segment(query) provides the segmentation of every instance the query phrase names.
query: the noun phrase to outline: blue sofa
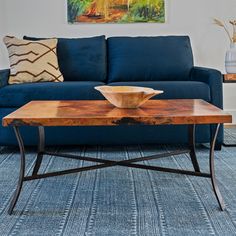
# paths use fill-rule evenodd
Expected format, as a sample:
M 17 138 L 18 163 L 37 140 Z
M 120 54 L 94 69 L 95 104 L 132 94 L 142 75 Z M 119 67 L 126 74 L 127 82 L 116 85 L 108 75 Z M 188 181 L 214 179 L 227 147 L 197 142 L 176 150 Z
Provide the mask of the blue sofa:
M 189 37 L 183 36 L 139 37 L 111 37 L 106 39 L 104 35 L 92 38 L 70 39 L 59 38 L 57 48 L 59 65 L 65 81 L 61 83 L 32 83 L 16 85 L 8 85 L 9 70 L 0 70 L 0 114 L 1 118 L 32 100 L 80 100 L 105 99 L 93 87 L 100 85 L 120 85 L 143 86 L 164 90 L 164 94 L 154 97 L 154 99 L 203 99 L 222 109 L 222 75 L 218 70 L 194 67 L 192 51 Z M 47 145 L 102 144 L 107 145 L 134 144 L 187 143 L 187 126 L 134 126 L 130 127 L 120 126 L 118 127 L 46 127 L 46 141 Z M 16 140 L 12 129 L 0 126 L 0 145 L 16 145 Z M 212 134 L 212 125 L 198 125 L 196 142 L 201 143 L 209 142 Z M 22 128 L 23 137 L 26 145 L 35 145 L 37 141 L 37 129 L 30 127 Z M 217 139 L 216 147 L 220 149 L 223 139 L 223 128 L 222 126 Z M 38 40 L 38 38 L 24 37 L 30 40 Z

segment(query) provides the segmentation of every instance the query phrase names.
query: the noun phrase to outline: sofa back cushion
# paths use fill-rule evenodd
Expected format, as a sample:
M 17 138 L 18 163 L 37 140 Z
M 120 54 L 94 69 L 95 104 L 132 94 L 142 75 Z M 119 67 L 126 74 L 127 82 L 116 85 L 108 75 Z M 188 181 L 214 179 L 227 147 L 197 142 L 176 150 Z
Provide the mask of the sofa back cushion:
M 189 36 L 162 36 L 158 37 L 114 37 L 108 38 L 108 82 L 129 81 L 174 81 L 178 80 L 181 81 L 188 80 L 190 76 L 190 72 L 193 66 L 193 57 Z
M 59 38 L 57 47 L 58 61 L 60 69 L 64 77 L 64 81 L 98 81 L 105 82 L 107 75 L 107 68 L 106 45 L 106 41 L 105 36 L 97 36 L 99 37 L 85 38 L 77 38 L 73 39 L 63 38 Z M 38 40 L 43 38 L 37 38 L 29 37 L 25 36 L 24 39 L 31 40 Z

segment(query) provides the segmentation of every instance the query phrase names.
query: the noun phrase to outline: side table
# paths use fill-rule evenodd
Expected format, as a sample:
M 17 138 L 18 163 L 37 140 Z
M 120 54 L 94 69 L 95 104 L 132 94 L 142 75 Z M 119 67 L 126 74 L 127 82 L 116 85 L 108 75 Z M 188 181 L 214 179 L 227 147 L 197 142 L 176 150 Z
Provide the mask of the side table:
M 224 74 L 223 79 L 223 83 L 236 83 L 236 74 Z
M 223 83 L 236 83 L 236 74 L 224 74 L 223 79 Z M 236 143 L 228 144 L 227 145 L 224 141 L 223 146 L 228 147 L 236 147 Z

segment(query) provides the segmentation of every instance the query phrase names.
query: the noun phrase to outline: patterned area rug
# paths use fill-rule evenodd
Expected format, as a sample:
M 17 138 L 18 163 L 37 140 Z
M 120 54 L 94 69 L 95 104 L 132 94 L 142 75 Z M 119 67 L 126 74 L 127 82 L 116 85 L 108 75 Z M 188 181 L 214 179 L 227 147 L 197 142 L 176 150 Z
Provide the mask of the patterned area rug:
M 224 144 L 229 145 L 234 145 L 235 147 L 236 143 L 236 128 L 231 129 L 227 128 L 229 129 L 225 129 L 224 142 Z
M 236 235 L 236 148 L 223 148 L 221 152 L 216 152 L 216 172 L 220 189 L 225 200 L 227 209 L 223 212 L 219 211 L 218 205 L 212 191 L 209 179 L 192 177 L 181 175 L 118 167 L 113 167 L 105 169 L 58 177 L 25 183 L 13 216 L 7 214 L 9 203 L 17 182 L 19 167 L 19 154 L 17 149 L 1 148 L 0 163 L 0 235 L 41 235 L 45 236 L 50 235 L 88 235 L 101 236 L 130 235 L 153 236 L 164 235 L 187 236 L 200 235 Z M 168 150 L 172 150 L 178 146 L 172 147 L 164 146 L 97 147 L 63 148 L 63 152 L 106 158 L 114 160 L 132 158 L 138 156 L 153 154 Z M 49 171 L 88 165 L 88 163 L 46 156 L 41 171 Z M 189 158 L 185 155 L 181 155 L 174 157 L 146 162 L 146 164 L 159 165 L 177 168 L 187 168 L 192 170 L 192 165 Z M 205 147 L 198 147 L 197 152 L 200 165 L 203 171 L 208 171 L 208 155 L 209 149 Z M 32 171 L 34 160 L 34 150 L 28 150 L 27 161 L 27 174 Z

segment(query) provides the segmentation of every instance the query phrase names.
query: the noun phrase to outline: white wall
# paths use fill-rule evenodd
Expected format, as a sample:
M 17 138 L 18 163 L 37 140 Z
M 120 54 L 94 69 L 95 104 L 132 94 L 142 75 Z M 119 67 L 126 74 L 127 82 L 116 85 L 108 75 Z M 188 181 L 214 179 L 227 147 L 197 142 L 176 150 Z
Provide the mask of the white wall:
M 54 36 L 69 37 L 81 37 L 99 35 L 103 34 L 107 36 L 122 35 L 154 35 L 183 34 L 191 37 L 196 65 L 216 68 L 224 72 L 224 60 L 225 52 L 230 45 L 223 31 L 219 28 L 212 24 L 212 18 L 216 17 L 224 20 L 236 18 L 236 0 L 166 0 L 167 22 L 164 24 L 85 24 L 71 25 L 67 24 L 66 15 L 66 0 L 0 0 L 0 37 L 6 33 L 20 37 L 24 35 L 46 37 Z M 0 68 L 8 67 L 7 53 L 2 43 L 0 43 Z M 230 87 L 235 89 L 228 89 L 229 85 L 223 91 L 227 94 L 226 99 L 232 98 L 236 101 L 234 94 L 236 90 L 236 85 L 231 84 Z M 235 102 L 226 100 L 226 108 L 236 111 L 236 106 Z
M 5 48 L 2 42 L 2 39 L 6 33 L 6 29 L 7 23 L 6 25 L 5 8 L 5 2 L 1 0 L 0 1 L 0 69 L 8 66 L 7 59 L 7 53 Z

